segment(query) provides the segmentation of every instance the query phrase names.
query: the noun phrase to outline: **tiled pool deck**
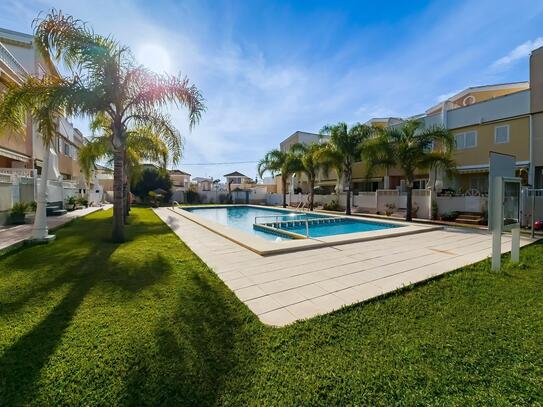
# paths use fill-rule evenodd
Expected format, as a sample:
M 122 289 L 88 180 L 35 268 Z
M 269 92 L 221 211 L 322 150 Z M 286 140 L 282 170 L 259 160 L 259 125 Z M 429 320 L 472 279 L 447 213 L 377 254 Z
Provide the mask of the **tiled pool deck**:
M 484 232 L 455 228 L 449 228 L 406 236 L 390 237 L 384 239 L 353 243 L 263 257 L 166 208 L 159 208 L 154 211 L 198 256 L 214 270 L 225 283 L 264 323 L 277 326 L 283 326 L 298 320 L 333 311 L 345 306 L 366 300 L 482 260 L 490 256 L 491 248 L 491 236 Z M 510 251 L 510 236 L 502 236 L 502 252 Z M 531 243 L 531 239 L 521 238 L 521 246 Z

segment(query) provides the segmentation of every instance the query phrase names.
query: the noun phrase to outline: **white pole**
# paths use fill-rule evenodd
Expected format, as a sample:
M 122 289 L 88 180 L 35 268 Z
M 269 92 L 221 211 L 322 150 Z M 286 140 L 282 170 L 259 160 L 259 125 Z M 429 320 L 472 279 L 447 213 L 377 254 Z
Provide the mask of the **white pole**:
M 493 228 L 492 235 L 492 262 L 491 269 L 494 271 L 499 271 L 501 266 L 501 232 L 500 228 Z
M 41 179 L 38 188 L 37 207 L 32 232 L 32 240 L 46 240 L 48 237 L 48 231 L 46 214 L 47 194 L 47 185 L 49 169 L 50 155 L 50 145 L 48 144 L 44 146 L 44 155 L 42 167 Z
M 520 241 L 520 228 L 515 228 L 510 232 L 512 233 L 511 250 L 511 262 L 516 263 L 520 262 L 519 261 Z

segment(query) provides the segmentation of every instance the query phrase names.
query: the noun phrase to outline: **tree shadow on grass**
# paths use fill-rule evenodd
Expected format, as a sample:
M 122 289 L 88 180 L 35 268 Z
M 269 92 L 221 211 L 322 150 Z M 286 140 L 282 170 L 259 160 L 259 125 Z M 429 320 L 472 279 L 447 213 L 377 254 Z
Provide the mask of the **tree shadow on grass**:
M 89 250 L 80 254 L 76 260 L 71 259 L 68 264 L 62 262 L 62 242 L 55 242 L 56 247 L 46 246 L 31 248 L 25 253 L 21 252 L 18 257 L 33 255 L 38 256 L 45 251 L 57 261 L 56 265 L 64 270 L 46 283 L 33 287 L 16 301 L 1 305 L 2 316 L 5 311 L 14 312 L 22 306 L 35 295 L 44 295 L 65 285 L 69 286 L 67 292 L 45 317 L 22 336 L 0 356 L 0 405 L 12 406 L 25 404 L 32 399 L 40 373 L 60 343 L 65 332 L 72 322 L 74 316 L 87 295 L 94 287 L 106 285 L 119 288 L 124 292 L 135 293 L 158 282 L 171 267 L 160 254 L 141 262 L 128 260 L 122 265 L 110 259 L 120 245 L 104 242 L 99 234 L 94 240 L 79 236 L 76 241 L 82 240 Z M 33 274 L 32 262 L 28 261 L 18 265 L 18 269 Z M 64 252 L 65 259 L 69 255 Z
M 135 406 L 148 405 L 189 405 L 200 406 L 220 404 L 221 398 L 232 393 L 239 393 L 249 384 L 251 374 L 256 368 L 257 341 L 260 336 L 260 324 L 251 324 L 255 317 L 243 307 L 231 292 L 207 270 L 192 270 L 187 280 L 186 286 L 179 292 L 175 310 L 165 318 L 160 321 L 154 334 L 159 350 L 151 354 L 143 348 L 139 353 L 140 357 L 126 381 L 126 404 Z

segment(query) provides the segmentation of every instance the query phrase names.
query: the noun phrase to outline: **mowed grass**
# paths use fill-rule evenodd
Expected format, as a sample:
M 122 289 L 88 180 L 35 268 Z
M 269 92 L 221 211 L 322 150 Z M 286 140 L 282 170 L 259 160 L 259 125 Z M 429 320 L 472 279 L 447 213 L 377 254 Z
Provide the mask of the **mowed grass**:
M 281 329 L 264 326 L 207 267 L 148 209 L 134 209 L 127 230 L 128 242 L 120 246 L 108 242 L 112 212 L 95 213 L 57 231 L 57 240 L 50 245 L 25 248 L 0 259 L 0 406 L 117 405 L 313 405 L 535 405 L 543 403 L 543 246 L 533 245 L 521 251 L 521 265 L 508 265 L 502 274 L 491 273 L 486 261 L 414 288 Z

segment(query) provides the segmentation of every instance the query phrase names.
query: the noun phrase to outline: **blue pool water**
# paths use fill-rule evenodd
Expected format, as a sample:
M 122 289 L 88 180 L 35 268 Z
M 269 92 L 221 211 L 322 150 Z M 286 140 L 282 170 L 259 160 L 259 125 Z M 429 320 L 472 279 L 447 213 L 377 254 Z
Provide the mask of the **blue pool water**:
M 309 233 L 310 237 L 321 237 L 342 234 L 379 230 L 400 227 L 396 225 L 374 222 L 370 222 L 362 220 L 346 219 L 338 223 L 324 224 L 312 224 L 309 228 Z M 306 235 L 306 230 L 305 226 L 284 227 L 283 230 L 300 234 Z
M 262 218 L 261 221 L 273 222 L 277 220 L 281 221 L 305 219 L 308 213 L 301 214 L 291 211 L 286 211 L 269 208 L 260 208 L 244 206 L 219 206 L 217 207 L 182 208 L 185 210 L 209 220 L 247 232 L 269 240 L 278 240 L 278 235 L 259 230 L 254 230 L 255 217 L 260 216 L 265 216 L 270 218 Z M 338 223 L 322 224 L 312 224 L 309 229 L 310 237 L 319 237 L 350 233 L 371 231 L 397 227 L 396 225 L 352 219 L 345 219 Z M 283 225 L 282 229 L 291 232 L 297 233 L 305 236 L 306 232 L 305 225 L 299 226 L 289 226 L 287 227 Z M 310 219 L 331 218 L 328 215 L 322 214 L 310 213 Z M 290 239 L 286 236 L 282 235 L 281 239 Z M 279 215 L 279 220 L 274 217 Z
M 268 208 L 260 208 L 240 206 L 229 206 L 227 207 L 184 208 L 183 209 L 204 218 L 254 234 L 269 240 L 277 240 L 278 236 L 273 234 L 252 229 L 256 216 L 281 216 L 280 220 L 293 220 L 300 219 L 302 215 L 301 216 L 295 212 L 289 212 Z M 320 217 L 325 217 L 325 215 L 316 215 Z M 281 239 L 290 239 L 282 236 Z M 271 217 L 270 222 L 276 218 Z

